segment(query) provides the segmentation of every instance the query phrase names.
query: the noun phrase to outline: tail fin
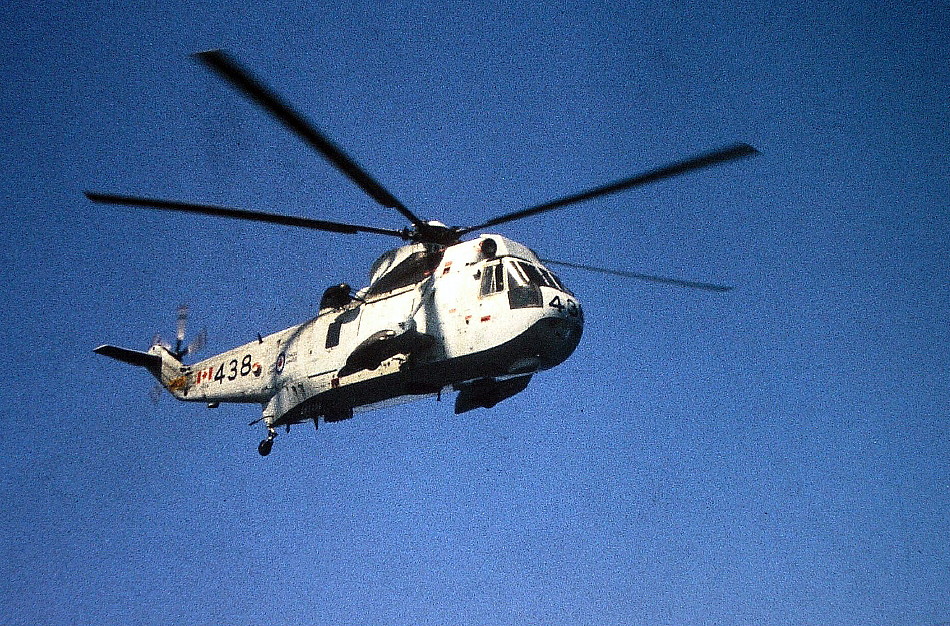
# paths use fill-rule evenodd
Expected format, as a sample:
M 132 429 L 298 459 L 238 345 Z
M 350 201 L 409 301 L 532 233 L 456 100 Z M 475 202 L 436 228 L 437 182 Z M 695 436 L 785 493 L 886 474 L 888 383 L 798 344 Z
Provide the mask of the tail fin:
M 183 387 L 186 379 L 183 375 L 181 361 L 173 355 L 170 351 L 159 345 L 154 345 L 146 352 L 133 350 L 110 345 L 103 345 L 94 349 L 95 353 L 135 366 L 143 367 L 162 384 L 165 388 L 174 393 Z

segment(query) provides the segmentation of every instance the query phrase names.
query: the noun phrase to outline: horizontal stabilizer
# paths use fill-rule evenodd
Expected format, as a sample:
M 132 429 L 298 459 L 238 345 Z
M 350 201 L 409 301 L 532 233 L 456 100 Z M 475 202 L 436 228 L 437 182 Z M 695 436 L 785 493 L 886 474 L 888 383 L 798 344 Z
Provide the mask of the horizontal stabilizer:
M 122 348 L 110 345 L 103 345 L 94 349 L 95 353 L 105 356 L 136 366 L 144 367 L 152 371 L 160 371 L 162 361 L 160 356 L 139 351 Z

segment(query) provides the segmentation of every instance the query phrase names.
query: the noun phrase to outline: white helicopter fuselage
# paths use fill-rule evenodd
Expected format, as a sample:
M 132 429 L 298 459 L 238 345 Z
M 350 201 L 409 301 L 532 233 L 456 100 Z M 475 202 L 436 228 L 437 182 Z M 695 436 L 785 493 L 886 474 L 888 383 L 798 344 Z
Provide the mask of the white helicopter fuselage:
M 526 246 L 495 234 L 461 242 L 469 234 L 759 153 L 751 145 L 739 143 L 492 218 L 476 225 L 450 227 L 418 216 L 324 134 L 223 50 L 208 50 L 193 56 L 290 130 L 380 206 L 397 212 L 411 224 L 401 230 L 201 203 L 88 191 L 84 195 L 93 202 L 258 222 L 348 235 L 367 234 L 394 237 L 413 243 L 384 254 L 373 267 L 369 286 L 353 295 L 345 283 L 326 289 L 316 318 L 189 366 L 180 361 L 203 343 L 201 334 L 184 348 L 186 308 L 180 309 L 176 346 L 165 346 L 159 339 L 146 353 L 110 345 L 99 346 L 94 352 L 149 370 L 175 398 L 217 406 L 223 402 L 261 404 L 268 434 L 257 449 L 262 456 L 270 454 L 277 426 L 306 422 L 337 421 L 384 403 L 456 390 L 455 413 L 491 406 L 524 390 L 533 374 L 562 363 L 577 347 L 583 328 L 583 312 L 571 293 Z M 730 287 L 550 260 L 570 267 L 664 284 L 722 292 Z
M 499 235 L 487 235 L 445 247 L 422 244 L 408 245 L 385 254 L 374 266 L 370 286 L 353 295 L 323 305 L 318 316 L 304 323 L 264 337 L 189 366 L 180 364 L 166 348 L 154 345 L 149 353 L 162 358 L 160 381 L 177 399 L 216 405 L 223 402 L 262 404 L 264 422 L 270 427 L 308 421 L 337 421 L 385 403 L 415 399 L 453 389 L 460 392 L 455 407 L 457 414 L 477 407 L 488 407 L 523 390 L 533 374 L 563 362 L 575 349 L 582 335 L 583 315 L 578 301 L 527 247 Z

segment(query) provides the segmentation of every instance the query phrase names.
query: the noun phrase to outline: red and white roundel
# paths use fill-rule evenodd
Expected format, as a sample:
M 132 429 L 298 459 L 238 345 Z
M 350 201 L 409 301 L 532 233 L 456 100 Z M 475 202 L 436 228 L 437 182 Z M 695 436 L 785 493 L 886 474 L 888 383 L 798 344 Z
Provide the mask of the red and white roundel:
M 275 366 L 275 370 L 277 374 L 281 374 L 284 368 L 286 360 L 285 354 L 286 353 L 282 352 L 278 355 Z

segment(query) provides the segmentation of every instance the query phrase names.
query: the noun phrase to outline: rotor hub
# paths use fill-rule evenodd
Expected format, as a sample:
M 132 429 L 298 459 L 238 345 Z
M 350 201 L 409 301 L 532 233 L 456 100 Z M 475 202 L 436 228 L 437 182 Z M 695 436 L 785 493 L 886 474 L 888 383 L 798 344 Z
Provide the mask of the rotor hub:
M 459 242 L 459 237 L 462 231 L 457 227 L 449 227 L 440 221 L 434 220 L 430 220 L 419 224 L 412 228 L 406 230 L 406 237 L 408 240 L 420 243 L 429 243 L 448 246 Z

